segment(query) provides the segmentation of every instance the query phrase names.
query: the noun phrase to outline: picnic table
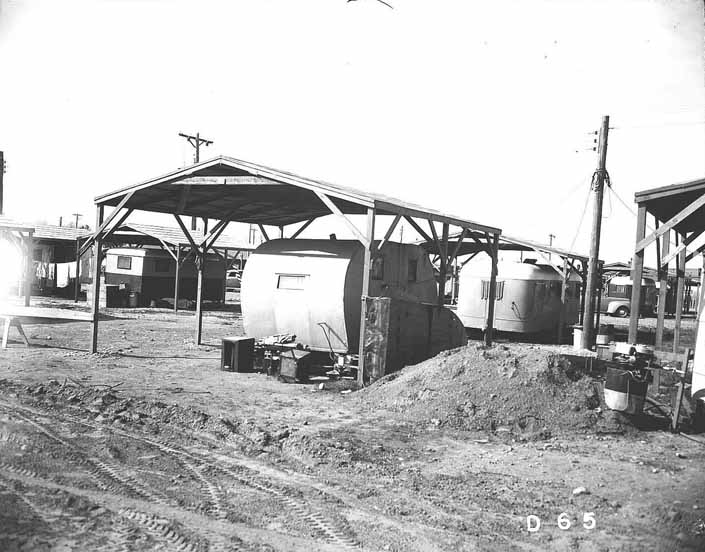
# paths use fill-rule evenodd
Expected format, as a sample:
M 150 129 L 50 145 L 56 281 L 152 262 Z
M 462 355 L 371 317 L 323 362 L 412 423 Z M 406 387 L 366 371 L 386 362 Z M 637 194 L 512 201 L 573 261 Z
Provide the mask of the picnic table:
M 26 347 L 31 345 L 24 331 L 23 324 L 50 324 L 59 322 L 92 322 L 93 318 L 91 313 L 58 308 L 44 307 L 0 306 L 0 319 L 4 319 L 4 325 L 2 337 L 2 348 L 6 349 L 9 336 L 10 328 L 14 327 L 18 332 Z

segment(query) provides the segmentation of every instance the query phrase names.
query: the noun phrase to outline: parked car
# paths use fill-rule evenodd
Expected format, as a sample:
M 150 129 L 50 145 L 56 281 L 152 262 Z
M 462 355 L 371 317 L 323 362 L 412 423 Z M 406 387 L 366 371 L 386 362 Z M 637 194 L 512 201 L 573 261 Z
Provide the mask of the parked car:
M 242 270 L 238 269 L 229 269 L 226 274 L 226 290 L 228 291 L 239 290 L 241 286 L 241 280 Z
M 604 288 L 600 303 L 601 312 L 614 316 L 625 318 L 630 315 L 632 288 L 632 281 L 630 277 L 626 276 L 617 276 L 612 278 Z M 640 306 L 640 314 L 645 315 L 653 315 L 657 306 L 658 292 L 655 281 L 650 278 L 643 278 Z

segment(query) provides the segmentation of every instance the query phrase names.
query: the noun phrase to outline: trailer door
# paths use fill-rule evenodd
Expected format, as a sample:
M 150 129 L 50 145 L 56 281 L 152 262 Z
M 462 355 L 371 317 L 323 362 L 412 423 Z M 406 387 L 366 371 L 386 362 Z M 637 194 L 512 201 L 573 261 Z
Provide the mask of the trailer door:
M 279 333 L 291 333 L 297 335 L 297 342 L 310 343 L 312 335 L 300 335 L 309 333 L 309 298 L 308 286 L 311 275 L 305 274 L 277 274 L 277 280 L 273 306 L 274 310 L 275 326 Z

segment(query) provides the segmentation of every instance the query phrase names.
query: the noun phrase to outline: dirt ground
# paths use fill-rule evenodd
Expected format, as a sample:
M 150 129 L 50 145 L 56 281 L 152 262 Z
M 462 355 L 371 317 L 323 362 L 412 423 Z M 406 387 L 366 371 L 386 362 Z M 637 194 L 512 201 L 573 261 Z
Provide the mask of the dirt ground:
M 14 332 L 9 349 L 0 352 L 0 550 L 371 550 L 375 551 L 570 550 L 586 551 L 705 550 L 705 445 L 647 423 L 641 430 L 603 410 L 590 377 L 551 359 L 555 349 L 503 342 L 487 350 L 475 342 L 359 392 L 343 393 L 336 384 L 286 384 L 262 374 L 220 372 L 220 337 L 243 334 L 238 310 L 232 306 L 204 313 L 205 347 L 193 343 L 193 313 L 153 309 L 109 309 L 100 327 L 98 354 L 87 354 L 90 326 L 82 322 L 26 326 L 33 348 L 23 348 Z M 36 298 L 32 304 L 73 308 L 73 304 Z M 527 531 L 527 516 L 540 520 L 538 531 Z M 542 420 L 527 425 L 527 419 L 540 410 Z M 626 322 L 609 318 L 602 321 L 624 327 Z

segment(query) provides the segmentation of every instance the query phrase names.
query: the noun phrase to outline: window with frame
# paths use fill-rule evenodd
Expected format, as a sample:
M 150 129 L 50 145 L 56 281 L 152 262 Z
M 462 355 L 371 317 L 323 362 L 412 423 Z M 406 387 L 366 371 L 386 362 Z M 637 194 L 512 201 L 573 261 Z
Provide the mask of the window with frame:
M 277 289 L 292 290 L 304 290 L 306 281 L 309 275 L 295 274 L 278 274 L 277 283 Z
M 120 269 L 127 270 L 131 270 L 132 264 L 132 257 L 130 256 L 118 256 L 117 261 L 117 268 Z
M 505 281 L 496 281 L 495 286 L 495 301 L 501 301 L 503 298 L 504 287 Z M 481 298 L 488 301 L 490 293 L 490 281 L 483 280 L 481 283 Z

